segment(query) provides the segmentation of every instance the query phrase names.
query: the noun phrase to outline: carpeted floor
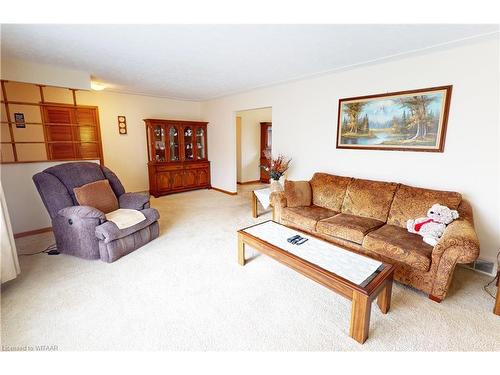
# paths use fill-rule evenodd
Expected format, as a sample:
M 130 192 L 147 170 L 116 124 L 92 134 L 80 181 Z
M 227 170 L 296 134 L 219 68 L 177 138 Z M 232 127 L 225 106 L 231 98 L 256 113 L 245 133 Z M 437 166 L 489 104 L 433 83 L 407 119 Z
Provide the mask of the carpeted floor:
M 65 255 L 49 256 L 44 254 L 20 257 L 22 273 L 18 278 L 2 286 L 1 335 L 3 347 L 34 345 L 57 345 L 60 350 L 306 350 L 323 351 L 354 350 L 433 350 L 500 350 L 500 317 L 492 315 L 493 299 L 481 289 L 489 277 L 463 268 L 457 269 L 449 297 L 441 304 L 430 301 L 424 294 L 396 283 L 393 289 L 392 310 L 385 316 L 373 305 L 369 340 L 362 346 L 348 337 L 350 302 L 271 259 L 250 250 L 246 253 L 254 258 L 243 268 L 236 263 L 236 229 L 253 223 L 270 219 L 269 212 L 256 219 L 251 218 L 250 186 L 244 186 L 236 197 L 211 190 L 197 191 L 153 199 L 152 204 L 161 212 L 161 237 L 152 243 L 112 264 L 96 261 L 87 261 Z M 51 233 L 18 239 L 19 252 L 40 252 L 53 241 Z

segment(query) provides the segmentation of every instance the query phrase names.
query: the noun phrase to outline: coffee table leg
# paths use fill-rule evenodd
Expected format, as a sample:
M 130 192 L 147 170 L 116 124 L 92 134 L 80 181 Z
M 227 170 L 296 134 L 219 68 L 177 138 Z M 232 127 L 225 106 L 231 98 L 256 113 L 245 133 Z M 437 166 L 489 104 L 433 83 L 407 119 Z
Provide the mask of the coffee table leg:
M 495 305 L 494 310 L 494 314 L 499 315 L 500 315 L 500 270 L 498 270 L 497 273 L 497 288 L 498 286 L 497 292 Z
M 377 303 L 382 313 L 386 314 L 390 309 L 391 300 L 392 286 L 393 282 L 391 277 L 391 279 L 387 279 L 385 283 L 385 286 L 379 294 L 377 299 Z
M 238 263 L 242 266 L 246 265 L 245 264 L 245 245 L 241 234 L 238 234 Z
M 370 319 L 371 309 L 371 302 L 368 296 L 360 293 L 356 291 L 353 291 L 352 304 L 351 318 L 349 335 L 358 342 L 362 344 L 365 342 L 368 337 Z
M 257 203 L 257 198 L 254 192 L 252 192 L 252 216 L 255 218 L 259 217 L 258 216 L 257 208 L 258 201 Z

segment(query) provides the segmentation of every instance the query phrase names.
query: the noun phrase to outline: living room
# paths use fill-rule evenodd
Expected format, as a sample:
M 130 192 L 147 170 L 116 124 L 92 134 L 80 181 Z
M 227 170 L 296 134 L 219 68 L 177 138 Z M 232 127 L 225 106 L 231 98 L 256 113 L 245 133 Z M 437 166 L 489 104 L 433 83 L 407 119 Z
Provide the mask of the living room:
M 499 218 L 499 23 L 347 24 L 324 24 L 40 24 L 2 23 L 1 28 L 1 130 L 2 256 L 1 333 L 2 351 L 185 351 L 430 352 L 497 352 L 500 348 L 500 307 L 498 294 Z

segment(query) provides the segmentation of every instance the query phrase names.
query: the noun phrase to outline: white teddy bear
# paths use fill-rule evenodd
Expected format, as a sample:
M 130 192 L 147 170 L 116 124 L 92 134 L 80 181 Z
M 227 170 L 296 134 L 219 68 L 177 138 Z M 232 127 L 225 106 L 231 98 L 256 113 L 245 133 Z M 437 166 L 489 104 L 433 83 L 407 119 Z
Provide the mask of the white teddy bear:
M 413 220 L 411 219 L 407 221 L 407 228 L 410 233 L 415 233 L 420 235 L 423 237 L 423 241 L 432 246 L 435 246 L 445 230 L 446 226 L 459 217 L 457 210 L 452 210 L 445 206 L 439 204 L 435 204 L 427 211 L 427 217 L 419 218 Z

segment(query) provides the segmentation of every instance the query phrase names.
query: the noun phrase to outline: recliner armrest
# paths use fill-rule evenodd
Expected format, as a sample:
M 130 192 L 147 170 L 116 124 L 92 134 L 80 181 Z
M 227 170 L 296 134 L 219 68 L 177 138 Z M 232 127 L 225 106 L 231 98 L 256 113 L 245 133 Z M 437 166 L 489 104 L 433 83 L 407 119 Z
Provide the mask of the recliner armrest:
M 145 192 L 128 192 L 130 193 L 125 193 L 119 196 L 119 204 L 120 208 L 140 210 L 150 207 L 149 203 L 150 199 L 149 193 Z
M 148 208 L 140 211 L 145 215 L 145 220 L 138 223 L 130 227 L 122 229 L 119 229 L 115 223 L 111 221 L 108 221 L 96 227 L 95 232 L 96 237 L 100 240 L 106 243 L 128 236 L 150 225 L 155 222 L 159 219 L 159 214 L 157 210 L 153 208 Z
M 62 209 L 58 211 L 58 215 L 65 217 L 69 219 L 73 218 L 84 219 L 97 219 L 101 222 L 107 221 L 106 220 L 105 214 L 101 211 L 93 207 L 89 206 L 70 206 Z

